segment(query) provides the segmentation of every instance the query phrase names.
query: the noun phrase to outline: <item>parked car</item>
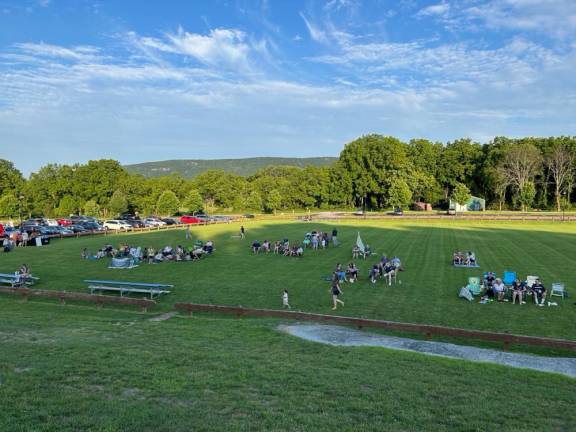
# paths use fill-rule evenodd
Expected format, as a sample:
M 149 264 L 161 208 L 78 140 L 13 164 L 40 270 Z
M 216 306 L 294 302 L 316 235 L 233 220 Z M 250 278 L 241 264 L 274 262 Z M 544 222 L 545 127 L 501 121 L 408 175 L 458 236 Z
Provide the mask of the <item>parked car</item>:
M 181 217 L 180 218 L 180 222 L 184 224 L 197 224 L 204 223 L 204 221 L 196 216 L 185 215 Z
M 5 232 L 4 225 L 0 223 L 0 237 L 4 237 Z
M 74 232 L 73 230 L 63 226 L 57 226 L 59 227 L 54 227 L 60 235 L 69 235 L 74 234 Z
M 58 219 L 57 220 L 58 224 L 62 226 L 67 226 L 72 225 L 72 221 L 70 219 L 66 218 L 60 218 Z
M 44 219 L 44 225 L 52 227 L 57 226 L 59 225 L 57 220 L 53 219 Z
M 75 233 L 83 233 L 88 231 L 86 228 L 79 224 L 73 224 L 67 227 Z
M 401 208 L 397 207 L 391 212 L 386 213 L 389 215 L 398 216 L 402 216 L 403 214 L 403 210 Z
M 246 218 L 251 219 L 255 218 L 255 215 L 253 214 L 243 214 L 243 217 Z
M 222 222 L 230 222 L 232 221 L 232 217 L 228 216 L 220 215 L 216 215 L 212 216 L 212 218 L 213 221 Z
M 172 225 L 181 223 L 179 221 L 173 218 L 161 218 L 161 221 L 165 222 L 168 225 Z
M 125 221 L 119 220 L 108 220 L 104 221 L 103 226 L 105 229 L 114 230 L 125 230 L 129 231 L 132 230 L 132 226 Z
M 83 222 L 79 223 L 79 225 L 83 226 L 86 230 L 93 231 L 100 231 L 104 230 L 103 226 L 96 222 L 88 221 Z
M 152 217 L 151 217 L 143 219 L 143 222 L 146 227 L 156 227 L 168 225 L 166 223 L 160 219 Z

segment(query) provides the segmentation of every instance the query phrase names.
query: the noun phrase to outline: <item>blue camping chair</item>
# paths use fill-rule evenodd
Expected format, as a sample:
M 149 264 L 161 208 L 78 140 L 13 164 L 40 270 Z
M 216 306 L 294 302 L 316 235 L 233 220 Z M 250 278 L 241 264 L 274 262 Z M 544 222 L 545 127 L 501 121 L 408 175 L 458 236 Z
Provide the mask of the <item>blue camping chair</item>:
M 503 282 L 505 286 L 511 286 L 514 281 L 516 280 L 517 276 L 516 272 L 510 271 L 504 271 L 502 281 Z

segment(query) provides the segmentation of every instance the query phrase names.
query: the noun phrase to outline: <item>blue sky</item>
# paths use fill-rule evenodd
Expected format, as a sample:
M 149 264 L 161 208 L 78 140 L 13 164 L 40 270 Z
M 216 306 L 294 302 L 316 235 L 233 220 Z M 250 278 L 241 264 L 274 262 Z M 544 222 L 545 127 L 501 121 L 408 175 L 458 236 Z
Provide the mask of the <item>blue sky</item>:
M 379 133 L 407 140 L 421 137 L 444 142 L 467 136 L 484 143 L 496 136 L 543 136 L 576 134 L 576 0 L 372 0 L 299 1 L 295 0 L 162 0 L 0 0 L 0 157 L 10 159 L 26 174 L 48 163 L 72 163 L 107 157 L 126 163 L 183 158 L 203 159 L 261 156 L 337 156 L 346 143 L 362 134 Z

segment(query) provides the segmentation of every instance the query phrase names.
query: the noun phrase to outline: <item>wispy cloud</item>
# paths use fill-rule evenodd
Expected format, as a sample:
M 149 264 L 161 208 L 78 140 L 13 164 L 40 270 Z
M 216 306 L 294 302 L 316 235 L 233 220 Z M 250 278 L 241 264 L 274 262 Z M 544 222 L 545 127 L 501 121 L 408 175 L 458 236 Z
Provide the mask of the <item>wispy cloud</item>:
M 324 43 L 329 42 L 325 32 L 312 23 L 303 13 L 299 13 L 304 22 L 308 31 L 310 36 L 315 42 Z
M 443 16 L 447 14 L 450 10 L 450 4 L 445 2 L 429 6 L 422 9 L 417 13 L 417 16 Z

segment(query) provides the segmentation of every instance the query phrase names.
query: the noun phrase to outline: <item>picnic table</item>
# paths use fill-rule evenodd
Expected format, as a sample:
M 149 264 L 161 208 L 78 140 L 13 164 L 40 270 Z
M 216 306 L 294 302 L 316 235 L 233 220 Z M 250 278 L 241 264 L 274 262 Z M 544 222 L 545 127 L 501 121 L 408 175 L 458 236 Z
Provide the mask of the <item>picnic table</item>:
M 0 273 L 0 285 L 4 285 L 4 286 L 8 285 L 12 287 L 20 287 L 28 285 L 29 286 L 34 284 L 39 278 L 28 275 L 24 275 L 17 273 Z
M 132 293 L 143 293 L 149 295 L 152 300 L 155 296 L 159 296 L 163 294 L 169 294 L 171 291 L 167 288 L 173 288 L 173 285 L 166 284 L 150 283 L 101 280 L 84 280 L 84 282 L 89 284 L 90 293 L 106 291 L 119 292 L 121 296 L 128 295 Z

